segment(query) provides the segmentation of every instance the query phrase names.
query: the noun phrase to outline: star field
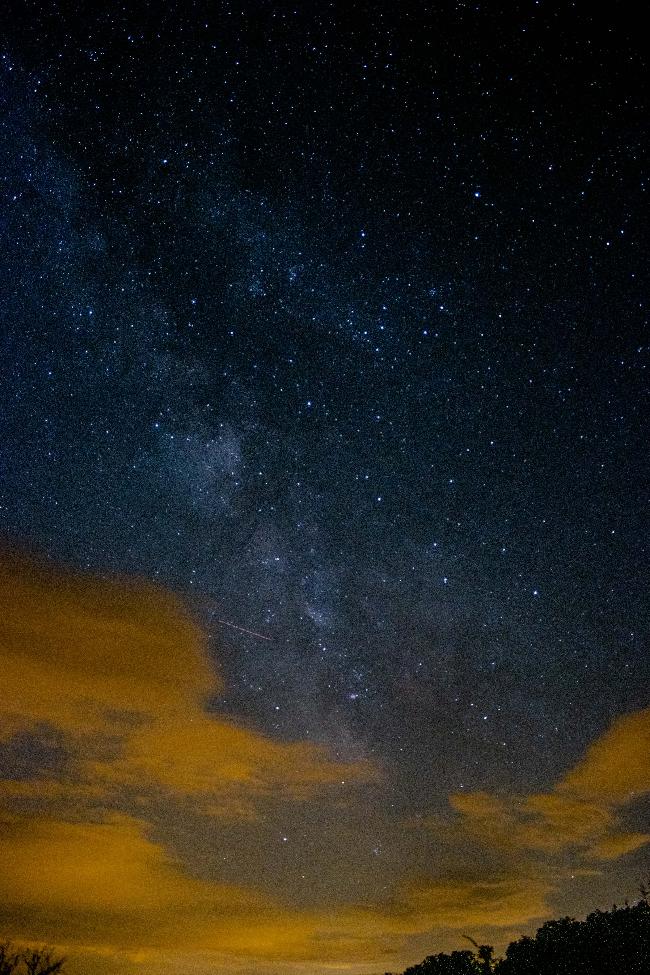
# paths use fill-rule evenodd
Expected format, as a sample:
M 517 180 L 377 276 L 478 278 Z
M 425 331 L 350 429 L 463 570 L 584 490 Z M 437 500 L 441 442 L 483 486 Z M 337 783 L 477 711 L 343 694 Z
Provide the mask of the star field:
M 94 576 L 142 578 L 180 595 L 195 614 L 223 680 L 209 708 L 281 743 L 304 741 L 325 746 L 342 762 L 373 762 L 384 768 L 382 783 L 339 824 L 327 804 L 266 819 L 254 850 L 234 828 L 227 841 L 159 818 L 183 856 L 214 857 L 229 880 L 253 877 L 267 853 L 264 885 L 333 904 L 383 894 L 404 862 L 415 872 L 430 869 L 433 853 L 394 822 L 427 823 L 444 812 L 448 795 L 547 791 L 620 716 L 648 706 L 647 545 L 646 123 L 641 29 L 632 12 L 534 2 L 517 5 L 222 2 L 124 5 L 11 4 L 2 42 L 2 339 L 0 531 L 9 544 Z M 323 866 L 320 889 L 311 869 L 335 849 L 352 867 Z M 606 890 L 635 871 L 616 864 Z

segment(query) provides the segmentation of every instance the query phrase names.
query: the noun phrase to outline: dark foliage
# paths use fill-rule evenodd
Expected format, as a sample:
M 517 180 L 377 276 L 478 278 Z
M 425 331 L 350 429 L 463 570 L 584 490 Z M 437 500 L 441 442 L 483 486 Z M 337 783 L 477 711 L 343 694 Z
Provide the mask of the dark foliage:
M 58 975 L 62 970 L 65 959 L 54 956 L 48 948 L 30 948 L 20 951 L 14 949 L 10 943 L 2 943 L 0 947 L 0 975 Z
M 454 951 L 451 955 L 443 953 L 429 956 L 422 962 L 405 970 L 404 975 L 479 975 L 482 971 L 480 964 L 474 953 L 468 950 Z
M 569 918 L 548 922 L 539 929 L 535 938 L 523 938 L 509 945 L 505 957 L 496 968 L 498 975 L 624 975 L 650 975 L 650 905 L 644 899 L 636 905 L 591 913 L 583 922 Z
M 509 945 L 503 959 L 494 959 L 490 947 L 478 946 L 475 952 L 465 950 L 428 956 L 423 962 L 406 969 L 404 975 L 505 975 L 650 975 L 650 905 L 645 897 L 633 906 L 615 907 L 608 911 L 595 911 L 582 922 L 568 917 L 545 923 L 537 932 L 536 937 L 523 937 Z

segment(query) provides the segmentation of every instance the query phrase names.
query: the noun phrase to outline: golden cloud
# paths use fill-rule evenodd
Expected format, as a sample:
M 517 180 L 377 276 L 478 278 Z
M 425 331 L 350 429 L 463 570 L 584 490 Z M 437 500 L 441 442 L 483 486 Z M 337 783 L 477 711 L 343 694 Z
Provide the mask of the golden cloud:
M 25 560 L 0 560 L 0 599 L 4 608 L 0 622 L 0 657 L 5 685 L 4 735 L 31 724 L 46 723 L 76 735 L 106 731 L 109 714 L 116 724 L 119 715 L 181 714 L 221 686 L 208 663 L 204 636 L 175 598 L 144 584 L 118 584 L 51 570 Z
M 199 877 L 150 837 L 145 821 L 114 811 L 124 805 L 146 810 L 148 802 L 180 800 L 185 816 L 214 811 L 240 820 L 253 817 L 260 803 L 270 798 L 302 803 L 332 786 L 339 805 L 342 783 L 361 783 L 377 777 L 370 763 L 337 761 L 326 748 L 305 741 L 281 742 L 208 712 L 205 705 L 222 684 L 208 662 L 204 635 L 177 599 L 143 583 L 105 582 L 19 560 L 0 559 L 0 671 L 3 676 L 3 709 L 0 721 L 0 739 L 10 743 L 17 735 L 62 740 L 66 757 L 65 768 L 0 781 L 0 923 L 15 939 L 53 942 L 75 954 L 128 961 L 184 955 L 214 957 L 292 960 L 346 957 L 348 938 L 332 930 L 329 917 L 291 908 L 252 888 Z
M 548 882 L 531 876 L 502 874 L 502 876 L 479 879 L 449 878 L 434 880 L 424 877 L 401 886 L 396 897 L 390 904 L 358 908 L 335 914 L 333 921 L 341 931 L 355 932 L 375 938 L 418 935 L 435 930 L 459 931 L 465 929 L 519 925 L 548 914 L 547 896 L 552 889 Z
M 362 783 L 377 778 L 377 770 L 367 762 L 340 762 L 326 749 L 305 741 L 281 742 L 209 712 L 206 707 L 222 683 L 209 662 L 205 637 L 178 599 L 143 583 L 104 582 L 14 559 L 0 559 L 0 671 L 3 676 L 3 711 L 0 717 L 0 740 L 27 735 L 60 738 L 66 759 L 63 767 L 0 782 L 0 919 L 6 932 L 19 939 L 55 942 L 65 951 L 95 959 L 94 970 L 134 971 L 145 962 L 150 970 L 213 971 L 216 963 L 233 970 L 250 960 L 276 969 L 382 964 L 416 939 L 436 933 L 519 927 L 549 914 L 547 901 L 556 883 L 548 870 L 537 871 L 535 856 L 549 861 L 569 850 L 597 860 L 615 859 L 648 842 L 648 836 L 619 828 L 619 812 L 637 796 L 650 792 L 650 711 L 620 719 L 551 790 L 526 796 L 498 797 L 485 792 L 450 796 L 461 828 L 439 834 L 466 865 L 468 838 L 496 853 L 500 867 L 470 874 L 398 880 L 380 904 L 301 909 L 249 886 L 227 883 L 174 856 L 154 835 L 143 818 L 162 802 L 188 816 L 212 811 L 238 820 L 253 818 L 267 801 L 303 802 L 331 789 L 339 803 L 341 782 Z
M 482 792 L 451 795 L 449 804 L 463 816 L 462 827 L 475 838 L 490 846 L 512 851 L 527 849 L 547 854 L 557 853 L 572 845 L 584 845 L 605 834 L 612 824 L 613 816 L 609 811 L 593 804 L 578 801 L 570 797 L 551 793 L 520 797 L 501 799 Z
M 650 707 L 618 718 L 603 736 L 590 746 L 584 758 L 564 779 L 559 786 L 562 791 L 617 806 L 622 806 L 650 792 Z
M 94 957 L 94 966 L 105 969 L 116 963 L 123 972 L 144 963 L 157 972 L 174 956 L 193 971 L 212 971 L 218 958 L 224 967 L 246 958 L 267 964 L 308 963 L 325 967 L 378 963 L 399 952 L 408 939 L 442 929 L 453 930 L 524 923 L 546 913 L 543 883 L 512 878 L 479 881 L 451 880 L 408 884 L 391 903 L 326 911 L 296 910 L 249 888 L 196 878 L 188 874 L 187 868 L 147 835 L 147 824 L 126 815 L 112 815 L 99 822 L 68 822 L 45 816 L 26 817 L 5 815 L 0 831 L 0 901 L 2 918 L 15 939 L 55 942 L 65 951 L 82 957 L 83 968 Z
M 429 925 L 459 930 L 468 927 L 498 927 L 524 924 L 533 919 L 544 916 L 548 912 L 547 896 L 552 889 L 547 882 L 526 875 L 514 875 L 472 880 L 455 879 L 423 884 L 421 888 L 412 892 L 413 905 L 417 907 L 421 917 L 428 919 Z
M 5 706 L 0 722 L 0 738 L 9 739 L 20 731 L 37 734 L 44 726 L 61 733 L 75 761 L 76 776 L 89 789 L 113 788 L 128 785 L 143 791 L 158 786 L 182 795 L 216 799 L 211 808 L 241 814 L 247 800 L 281 792 L 293 798 L 308 798 L 326 786 L 370 779 L 377 773 L 368 763 L 335 761 L 325 748 L 306 742 L 283 743 L 206 712 L 205 704 L 222 684 L 208 662 L 204 635 L 176 598 L 142 583 L 113 583 L 47 569 L 29 562 L 0 560 L 0 658 Z M 20 787 L 8 782 L 7 788 L 15 793 Z
M 554 856 L 571 850 L 595 861 L 616 859 L 650 842 L 650 834 L 621 831 L 619 824 L 620 811 L 634 800 L 650 793 L 650 708 L 618 718 L 602 737 L 589 747 L 583 759 L 560 780 L 551 791 L 525 796 L 501 798 L 483 792 L 451 795 L 450 804 L 461 816 L 461 830 L 488 847 L 512 852 L 531 851 Z
M 315 926 L 312 920 L 285 909 L 255 891 L 229 884 L 193 878 L 168 852 L 145 836 L 145 825 L 129 816 L 113 815 L 98 823 L 73 823 L 42 817 L 5 819 L 0 837 L 0 856 L 3 868 L 0 880 L 0 900 L 5 914 L 12 918 L 16 936 L 53 938 L 69 946 L 91 944 L 96 951 L 149 953 L 161 950 L 198 952 L 207 950 L 266 957 L 287 956 L 303 953 Z
M 147 824 L 126 815 L 110 815 L 100 822 L 68 822 L 45 816 L 28 817 L 5 816 L 0 833 L 0 902 L 3 916 L 17 938 L 55 941 L 68 952 L 105 956 L 125 963 L 145 961 L 156 969 L 167 952 L 182 957 L 185 965 L 203 957 L 206 971 L 214 967 L 215 959 L 247 958 L 269 962 L 309 962 L 326 965 L 378 961 L 389 952 L 395 953 L 407 938 L 439 928 L 461 929 L 466 926 L 522 922 L 541 913 L 541 901 L 513 879 L 472 884 L 462 881 L 408 886 L 394 903 L 322 912 L 294 909 L 249 888 L 192 877 L 178 860 L 147 836 Z

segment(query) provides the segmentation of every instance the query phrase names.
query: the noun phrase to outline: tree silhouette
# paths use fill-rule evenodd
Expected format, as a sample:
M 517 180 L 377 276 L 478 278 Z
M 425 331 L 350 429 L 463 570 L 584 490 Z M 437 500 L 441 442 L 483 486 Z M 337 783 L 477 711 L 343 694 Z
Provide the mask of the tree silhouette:
M 0 945 L 0 975 L 12 975 L 12 973 L 16 972 L 18 963 L 18 956 L 13 952 L 10 943 L 5 943 Z
M 483 960 L 469 950 L 454 951 L 450 954 L 442 953 L 429 956 L 422 962 L 405 970 L 404 975 L 482 975 L 486 971 Z
M 471 938 L 464 936 L 474 945 L 475 951 L 454 951 L 450 954 L 441 953 L 429 956 L 420 963 L 406 969 L 403 975 L 509 975 L 650 975 L 650 913 L 649 892 L 647 885 L 641 888 L 642 898 L 637 904 L 613 908 L 608 911 L 594 911 L 581 921 L 568 917 L 550 921 L 541 926 L 534 937 L 525 936 L 510 944 L 503 959 L 495 959 L 491 946 L 480 945 Z
M 535 938 L 525 937 L 508 945 L 505 957 L 496 967 L 497 975 L 624 975 L 648 975 L 650 971 L 650 905 L 644 899 L 634 906 L 616 907 L 609 911 L 595 911 L 583 921 L 567 918 L 548 922 L 539 929 Z
M 63 958 L 56 958 L 48 951 L 44 949 L 31 949 L 23 954 L 22 959 L 27 975 L 54 975 L 62 970 L 64 962 Z
M 476 953 L 475 958 L 478 963 L 478 970 L 484 975 L 489 975 L 494 969 L 495 962 L 494 955 L 494 950 L 492 946 L 486 945 L 479 945 L 474 939 L 466 935 L 464 936 L 476 949 Z
M 0 944 L 0 975 L 57 975 L 62 969 L 66 959 L 57 957 L 47 948 L 28 948 L 21 952 L 16 950 L 8 943 Z

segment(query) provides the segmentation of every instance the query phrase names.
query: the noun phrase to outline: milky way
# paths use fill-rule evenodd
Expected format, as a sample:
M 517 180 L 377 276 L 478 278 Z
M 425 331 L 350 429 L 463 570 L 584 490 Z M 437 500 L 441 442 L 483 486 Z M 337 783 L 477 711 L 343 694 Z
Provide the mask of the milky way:
M 647 370 L 643 67 L 639 25 L 576 7 L 521 4 L 515 12 L 468 5 L 313 3 L 165 4 L 99 4 L 81 14 L 63 4 L 12 5 L 2 47 L 2 344 L 0 529 L 9 544 L 98 577 L 142 577 L 181 595 L 202 626 L 223 681 L 210 706 L 279 742 L 308 741 L 325 745 L 343 762 L 374 762 L 385 769 L 383 798 L 366 802 L 407 819 L 443 814 L 449 793 L 535 793 L 559 781 L 618 716 L 647 706 Z M 368 862 L 429 864 L 384 823 L 368 842 Z

